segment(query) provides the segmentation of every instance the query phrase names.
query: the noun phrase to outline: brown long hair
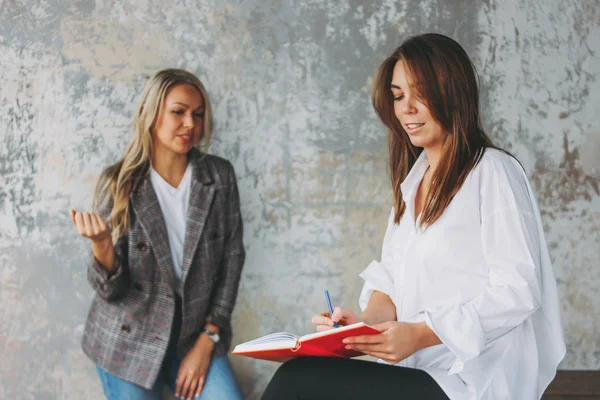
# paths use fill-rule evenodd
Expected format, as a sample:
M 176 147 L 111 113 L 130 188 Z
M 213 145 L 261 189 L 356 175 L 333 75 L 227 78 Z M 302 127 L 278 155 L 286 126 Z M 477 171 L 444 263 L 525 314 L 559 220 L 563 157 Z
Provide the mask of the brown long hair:
M 177 85 L 182 84 L 191 85 L 201 93 L 204 101 L 204 123 L 202 136 L 196 147 L 203 152 L 208 150 L 212 133 L 212 113 L 207 93 L 202 83 L 193 73 L 180 69 L 166 69 L 157 72 L 149 80 L 145 86 L 137 112 L 133 122 L 133 134 L 124 156 L 120 161 L 105 170 L 98 181 L 94 203 L 95 211 L 106 201 L 112 201 L 112 206 L 108 221 L 112 229 L 112 239 L 114 243 L 128 231 L 130 210 L 129 199 L 131 194 L 141 183 L 149 173 L 153 150 L 152 141 L 152 130 L 161 111 L 166 97 L 171 89 Z
M 438 220 L 464 182 L 469 173 L 477 164 L 488 146 L 496 148 L 489 137 L 483 132 L 479 109 L 479 92 L 477 76 L 475 68 L 464 49 L 455 40 L 440 34 L 429 33 L 408 38 L 379 66 L 373 87 L 372 100 L 375 111 L 388 130 L 389 164 L 394 197 L 395 223 L 399 222 L 406 208 L 400 187 L 423 149 L 413 145 L 403 127 L 395 116 L 393 95 L 391 91 L 391 83 L 394 67 L 398 61 L 402 60 L 408 73 L 415 82 L 421 100 L 428 108 L 432 116 L 448 134 L 442 149 L 442 154 L 439 165 L 432 177 L 432 183 L 426 196 L 420 226 L 428 227 Z

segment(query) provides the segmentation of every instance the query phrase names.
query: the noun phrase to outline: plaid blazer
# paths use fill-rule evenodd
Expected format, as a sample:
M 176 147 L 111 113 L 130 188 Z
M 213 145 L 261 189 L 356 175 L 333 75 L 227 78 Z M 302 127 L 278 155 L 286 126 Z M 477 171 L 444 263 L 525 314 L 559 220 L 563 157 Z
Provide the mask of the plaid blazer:
M 96 293 L 91 306 L 85 327 L 82 343 L 83 351 L 99 366 L 112 374 L 146 388 L 151 388 L 158 376 L 168 345 L 175 308 L 174 273 L 166 227 L 158 200 L 148 176 L 130 196 L 130 229 L 115 245 L 115 264 L 110 274 L 92 255 L 88 269 L 88 280 Z M 221 158 L 194 150 L 189 153 L 193 168 L 182 267 L 182 323 L 177 345 L 178 354 L 181 358 L 192 348 L 207 321 L 221 327 L 221 341 L 215 345 L 215 355 L 225 354 L 230 348 L 232 335 L 230 319 L 235 302 L 245 255 L 242 238 L 242 223 L 236 179 L 232 164 Z M 112 199 L 99 199 L 95 212 L 106 220 L 112 208 Z M 101 180 L 107 179 L 103 172 Z

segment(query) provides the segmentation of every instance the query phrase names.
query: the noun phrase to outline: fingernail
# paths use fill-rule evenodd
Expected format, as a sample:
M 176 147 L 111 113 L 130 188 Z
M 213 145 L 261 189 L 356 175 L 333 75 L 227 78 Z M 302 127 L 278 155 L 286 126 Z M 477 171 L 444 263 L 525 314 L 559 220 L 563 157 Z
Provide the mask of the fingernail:
M 351 342 L 347 339 L 343 339 L 342 342 L 344 343 L 348 343 Z
M 346 345 L 345 348 L 349 350 L 352 349 L 352 346 L 348 345 Z

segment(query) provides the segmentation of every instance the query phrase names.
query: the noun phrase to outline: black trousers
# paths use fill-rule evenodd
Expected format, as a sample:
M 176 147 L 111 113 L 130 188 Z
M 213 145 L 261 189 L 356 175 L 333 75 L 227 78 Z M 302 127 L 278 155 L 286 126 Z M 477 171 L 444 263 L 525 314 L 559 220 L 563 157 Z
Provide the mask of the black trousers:
M 277 371 L 264 392 L 262 400 L 333 400 L 337 399 L 348 400 L 402 399 L 437 400 L 449 400 L 436 382 L 426 372 L 416 369 L 393 366 L 360 360 L 336 358 L 308 357 L 295 359 L 284 363 Z

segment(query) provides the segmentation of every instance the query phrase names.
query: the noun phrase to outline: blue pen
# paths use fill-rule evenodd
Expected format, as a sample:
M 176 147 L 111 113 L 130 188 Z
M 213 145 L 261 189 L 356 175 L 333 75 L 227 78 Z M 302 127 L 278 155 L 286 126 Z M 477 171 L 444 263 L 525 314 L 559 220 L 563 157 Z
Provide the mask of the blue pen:
M 328 305 L 328 306 L 330 313 L 330 317 L 332 316 L 334 311 L 332 305 L 330 298 L 330 296 L 328 290 L 325 290 L 325 294 Z M 334 328 L 338 328 L 338 325 L 335 321 L 334 324 Z

